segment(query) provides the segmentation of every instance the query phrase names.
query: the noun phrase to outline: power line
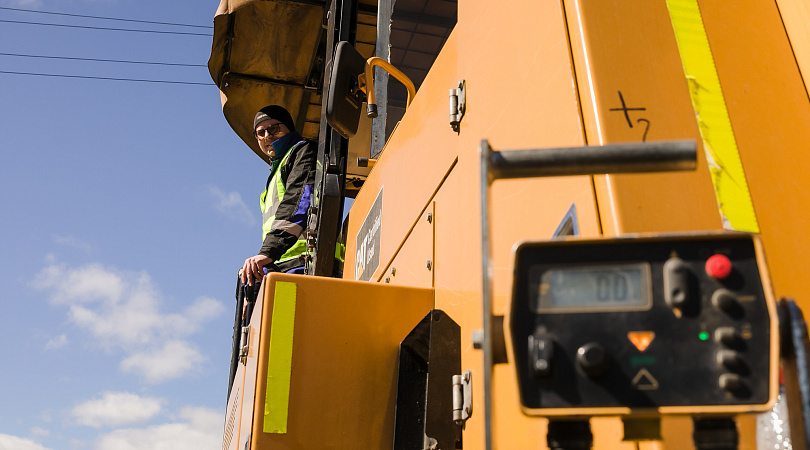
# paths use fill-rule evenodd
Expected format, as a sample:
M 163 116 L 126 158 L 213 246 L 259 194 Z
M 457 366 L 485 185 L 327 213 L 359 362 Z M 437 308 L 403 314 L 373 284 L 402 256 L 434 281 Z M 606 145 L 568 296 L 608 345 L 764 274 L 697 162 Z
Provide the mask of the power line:
M 133 79 L 127 78 L 102 77 L 77 75 L 55 74 L 36 73 L 7 71 L 0 70 L 0 74 L 12 74 L 16 75 L 39 76 L 49 77 L 70 78 L 105 80 L 119 81 L 140 82 L 157 83 L 176 84 L 193 85 L 216 86 L 211 82 L 206 83 L 181 81 L 163 80 Z
M 190 35 L 211 37 L 211 34 L 205 33 L 182 32 L 147 30 L 121 28 L 103 27 L 98 27 L 74 25 L 60 24 L 35 22 L 8 20 L 0 19 L 0 22 L 7 23 L 53 26 L 62 27 L 88 29 L 111 31 L 124 31 L 131 32 L 152 33 L 178 35 Z
M 123 63 L 134 64 L 161 65 L 188 67 L 208 67 L 203 64 L 164 63 L 166 62 L 133 61 L 129 60 L 116 60 L 108 59 L 86 58 L 76 57 L 56 56 L 36 55 L 9 53 L 0 52 L 0 56 L 8 56 L 32 58 L 54 59 L 103 62 Z
M 26 12 L 44 14 L 64 16 L 86 18 L 131 22 L 151 24 L 175 26 L 202 28 L 208 29 L 212 28 L 211 26 L 197 25 L 174 23 L 149 21 L 143 20 L 128 19 L 108 17 L 75 14 L 51 12 L 8 7 L 0 7 L 0 10 L 6 10 Z

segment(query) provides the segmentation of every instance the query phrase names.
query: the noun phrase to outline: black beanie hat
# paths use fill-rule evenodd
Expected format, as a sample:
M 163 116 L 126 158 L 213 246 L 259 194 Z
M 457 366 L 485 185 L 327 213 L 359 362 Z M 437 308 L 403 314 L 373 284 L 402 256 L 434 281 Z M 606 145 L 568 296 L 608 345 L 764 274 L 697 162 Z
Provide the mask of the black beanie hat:
M 269 105 L 259 110 L 255 116 L 253 128 L 254 132 L 259 123 L 266 120 L 273 119 L 280 121 L 283 124 L 291 131 L 295 131 L 294 123 L 289 112 L 283 107 L 276 105 Z

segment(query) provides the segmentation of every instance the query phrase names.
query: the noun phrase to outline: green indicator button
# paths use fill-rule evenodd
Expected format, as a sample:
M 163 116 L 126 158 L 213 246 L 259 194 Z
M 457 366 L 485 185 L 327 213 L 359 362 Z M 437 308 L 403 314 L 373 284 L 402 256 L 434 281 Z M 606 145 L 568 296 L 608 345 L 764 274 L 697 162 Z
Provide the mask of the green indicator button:
M 701 331 L 698 336 L 701 341 L 706 341 L 709 339 L 710 335 L 710 333 L 706 331 Z

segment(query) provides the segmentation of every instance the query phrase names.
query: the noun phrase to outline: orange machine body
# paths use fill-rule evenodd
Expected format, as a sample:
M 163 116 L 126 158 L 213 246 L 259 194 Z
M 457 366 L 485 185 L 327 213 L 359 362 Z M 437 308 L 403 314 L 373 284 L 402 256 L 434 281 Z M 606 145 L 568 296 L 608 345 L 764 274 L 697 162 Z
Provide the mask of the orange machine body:
M 492 188 L 492 268 L 494 283 L 494 315 L 507 311 L 513 271 L 512 248 L 517 241 L 551 239 L 573 205 L 580 237 L 724 229 L 705 156 L 699 126 L 666 2 L 567 0 L 560 2 L 512 2 L 507 9 L 497 2 L 458 2 L 459 21 L 357 197 L 350 213 L 344 278 L 353 279 L 356 273 L 358 232 L 374 201 L 382 191 L 380 263 L 371 281 L 435 288 L 436 305 L 462 325 L 463 370 L 470 368 L 479 377 L 483 368 L 482 352 L 472 348 L 471 331 L 481 328 L 481 241 L 479 144 L 484 138 L 497 150 L 580 146 L 645 140 L 696 139 L 701 145 L 697 171 L 689 173 L 587 176 L 497 181 Z M 780 9 L 792 8 L 807 12 L 804 2 L 748 2 L 732 5 L 725 2 L 699 1 L 704 23 L 720 80 L 777 295 L 792 296 L 806 309 L 810 304 L 802 269 L 807 261 L 810 235 L 803 231 L 810 209 L 810 193 L 804 173 L 810 136 L 810 105 L 799 62 L 807 60 L 807 49 L 791 42 L 807 34 L 807 26 L 783 22 Z M 495 365 L 493 394 L 495 448 L 526 448 L 545 444 L 543 420 L 521 415 L 512 366 Z M 691 448 L 691 420 L 674 416 L 663 421 L 663 442 L 642 444 L 657 448 Z M 595 449 L 634 448 L 623 442 L 618 419 L 593 419 Z M 465 79 L 467 108 L 458 134 L 447 124 L 446 91 Z M 483 414 L 477 414 L 466 424 L 465 449 L 483 446 Z M 745 418 L 741 428 L 741 448 L 755 448 L 753 419 Z M 481 384 L 474 385 L 474 398 L 484 398 Z
M 723 212 L 724 193 L 713 185 L 712 173 L 725 171 L 748 191 L 752 216 L 762 240 L 776 297 L 791 296 L 807 311 L 810 306 L 810 287 L 805 282 L 804 267 L 810 267 L 810 187 L 805 172 L 810 166 L 810 105 L 806 81 L 810 75 L 810 8 L 806 0 L 697 1 L 742 169 L 735 172 L 706 145 L 712 132 L 694 98 L 703 85 L 684 71 L 683 55 L 666 0 L 520 0 L 505 2 L 458 0 L 458 21 L 357 195 L 349 215 L 343 281 L 273 275 L 265 280 L 266 287 L 278 280 L 296 282 L 307 299 L 301 317 L 334 317 L 337 324 L 349 322 L 345 306 L 358 302 L 379 306 L 360 328 L 331 330 L 361 342 L 377 338 L 380 327 L 387 331 L 380 347 L 360 345 L 353 352 L 377 351 L 386 355 L 367 380 L 377 396 L 391 395 L 395 380 L 396 338 L 401 340 L 430 308 L 441 309 L 461 326 L 462 371 L 472 370 L 475 410 L 464 431 L 464 449 L 484 449 L 483 353 L 474 348 L 472 332 L 483 327 L 481 186 L 479 146 L 484 139 L 499 151 L 692 138 L 699 143 L 698 168 L 693 172 L 559 177 L 496 181 L 491 190 L 493 315 L 504 315 L 509 308 L 513 273 L 513 247 L 517 242 L 550 240 L 566 220 L 574 220 L 577 237 L 612 237 L 635 233 L 720 231 L 734 223 Z M 240 370 L 243 395 L 255 395 L 254 409 L 233 406 L 243 417 L 238 439 L 229 448 L 244 448 L 245 435 L 255 436 L 250 448 L 325 448 L 305 439 L 340 434 L 339 426 L 351 435 L 361 420 L 375 437 L 362 448 L 386 448 L 393 416 L 388 396 L 372 408 L 364 407 L 367 397 L 342 397 L 341 420 L 329 425 L 319 417 L 291 435 L 263 436 L 256 424 L 262 409 L 264 367 L 258 350 Z M 500 449 L 545 448 L 546 420 L 522 414 L 513 365 L 509 362 L 494 366 L 492 390 L 493 446 Z M 689 416 L 667 416 L 662 422 L 662 441 L 641 443 L 641 448 L 693 449 Z M 593 418 L 594 449 L 634 449 L 636 444 L 623 441 L 619 417 Z M 299 418 L 319 416 L 318 401 L 299 383 L 290 393 L 290 431 Z M 321 339 L 319 324 L 307 322 L 295 333 L 295 356 L 313 362 Z M 448 92 L 464 80 L 467 106 L 456 132 L 448 122 Z M 753 416 L 740 416 L 740 449 L 757 448 Z M 368 266 L 368 217 L 375 217 L 379 243 L 373 250 L 378 265 Z M 335 374 L 351 371 L 358 378 L 363 370 L 334 361 Z M 311 376 L 295 362 L 292 376 Z M 259 328 L 251 331 L 251 343 L 261 341 Z M 350 388 L 359 382 L 341 379 Z

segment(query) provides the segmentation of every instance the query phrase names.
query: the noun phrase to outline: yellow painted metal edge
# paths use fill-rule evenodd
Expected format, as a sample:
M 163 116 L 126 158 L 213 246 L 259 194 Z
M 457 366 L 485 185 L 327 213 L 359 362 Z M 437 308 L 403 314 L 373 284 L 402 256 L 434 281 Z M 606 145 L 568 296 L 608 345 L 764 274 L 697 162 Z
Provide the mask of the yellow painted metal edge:
M 276 433 L 283 434 L 287 432 L 291 371 L 296 300 L 296 283 L 276 281 L 269 343 L 267 376 L 263 431 L 267 433 Z
M 772 409 L 777 401 L 779 393 L 779 374 L 781 347 L 779 328 L 779 321 L 777 307 L 777 300 L 774 295 L 773 287 L 762 240 L 759 236 L 752 236 L 755 248 L 757 261 L 759 268 L 761 281 L 766 300 L 767 307 L 770 318 L 770 339 L 771 343 L 770 356 L 770 381 L 769 379 L 770 402 L 766 406 L 768 410 Z
M 786 31 L 805 86 L 807 92 L 810 79 L 810 25 L 810 1 L 780 0 L 775 0 Z
M 686 76 L 688 81 L 690 94 L 697 118 L 721 215 L 726 229 L 759 233 L 759 228 L 730 120 L 697 0 L 666 0 Z

